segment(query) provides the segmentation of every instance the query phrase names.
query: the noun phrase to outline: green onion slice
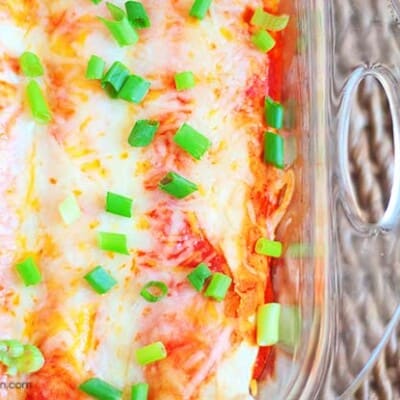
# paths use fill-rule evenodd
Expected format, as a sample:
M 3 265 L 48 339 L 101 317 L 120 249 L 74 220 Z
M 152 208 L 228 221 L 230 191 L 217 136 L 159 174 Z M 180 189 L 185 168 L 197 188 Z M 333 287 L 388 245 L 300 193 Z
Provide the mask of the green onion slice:
M 210 282 L 205 292 L 205 296 L 210 297 L 218 301 L 222 301 L 225 297 L 232 282 L 232 278 L 224 274 L 217 272 L 211 276 Z
M 176 89 L 179 91 L 187 90 L 193 88 L 195 85 L 195 78 L 192 72 L 190 71 L 186 71 L 178 73 L 174 77 Z
M 200 263 L 192 272 L 187 275 L 187 278 L 192 285 L 197 291 L 201 292 L 203 289 L 207 279 L 213 274 L 205 263 Z
M 24 52 L 21 56 L 19 62 L 20 60 L 20 66 L 22 71 L 25 76 L 33 78 L 35 77 L 39 77 L 43 75 L 44 71 L 43 67 L 39 58 L 37 55 L 31 52 Z
M 200 160 L 210 147 L 211 143 L 209 139 L 205 136 L 197 131 L 188 124 L 184 123 L 175 134 L 173 139 L 176 144 L 191 155 L 194 159 Z
M 273 49 L 276 43 L 274 39 L 268 32 L 261 30 L 257 32 L 252 36 L 252 42 L 257 48 L 263 52 L 267 52 Z
M 176 198 L 180 199 L 184 198 L 197 191 L 198 189 L 197 185 L 188 180 L 182 176 L 174 172 L 170 172 L 159 182 L 159 188 L 163 191 L 167 193 Z
M 155 362 L 165 359 L 167 356 L 167 352 L 163 343 L 159 341 L 143 347 L 136 350 L 136 359 L 139 365 L 143 366 Z
M 142 382 L 136 384 L 132 386 L 131 393 L 131 400 L 147 400 L 148 398 L 149 385 L 146 383 L 142 383 Z
M 159 301 L 167 295 L 168 291 L 168 287 L 164 282 L 158 281 L 151 281 L 146 284 L 145 284 L 140 293 L 140 294 L 143 298 L 149 302 L 157 302 Z M 157 292 L 157 294 L 153 293 Z
M 118 215 L 129 218 L 132 216 L 132 207 L 133 199 L 111 192 L 107 192 L 106 199 L 106 211 L 110 213 Z
M 146 120 L 137 120 L 132 130 L 128 139 L 129 144 L 134 147 L 143 147 L 147 146 L 152 142 L 160 124 L 158 121 Z
M 106 232 L 98 232 L 98 243 L 99 247 L 103 250 L 122 254 L 129 255 L 129 252 L 127 246 L 127 238 L 125 234 Z
M 76 197 L 72 194 L 71 194 L 62 202 L 61 202 L 58 208 L 61 216 L 65 224 L 69 225 L 73 223 L 80 218 L 81 214 L 81 211 L 78 203 L 77 202 Z
M 286 28 L 288 24 L 289 20 L 289 15 L 283 15 L 277 16 L 264 11 L 262 8 L 257 8 L 255 11 L 251 20 L 251 24 L 265 30 L 272 31 L 280 31 Z
M 150 88 L 151 84 L 150 82 L 139 76 L 135 75 L 130 75 L 126 80 L 124 84 L 118 94 L 118 97 L 127 101 L 132 102 L 137 104 L 141 102 L 147 94 Z
M 193 17 L 199 19 L 204 19 L 211 5 L 212 1 L 213 0 L 195 0 L 190 10 L 189 14 Z
M 126 11 L 128 19 L 133 26 L 138 29 L 149 28 L 151 24 L 149 17 L 142 3 L 134 1 L 127 1 L 125 4 Z
M 101 294 L 105 294 L 115 286 L 117 282 L 103 267 L 98 266 L 92 270 L 85 275 L 84 278 L 86 280 L 96 293 Z
M 131 45 L 137 43 L 139 37 L 136 31 L 129 21 L 127 16 L 125 12 L 120 8 L 116 6 L 111 3 L 107 2 L 106 5 L 112 16 L 114 20 L 110 20 L 100 17 L 98 18 L 102 21 L 117 42 L 121 47 Z
M 260 346 L 268 346 L 275 345 L 279 340 L 279 323 L 280 319 L 281 305 L 277 303 L 269 303 L 258 307 L 257 314 L 257 344 Z
M 81 384 L 79 387 L 80 390 L 96 399 L 101 400 L 120 400 L 122 397 L 122 391 L 116 388 L 110 384 L 98 378 L 91 378 Z
M 283 169 L 284 167 L 284 140 L 281 135 L 270 132 L 266 132 L 264 138 L 264 161 L 273 165 L 278 168 Z
M 117 97 L 118 93 L 121 89 L 130 74 L 129 70 L 125 65 L 118 61 L 115 61 L 106 73 L 103 78 L 101 82 L 102 86 L 110 96 L 113 98 Z
M 40 271 L 36 263 L 32 257 L 28 257 L 28 258 L 21 262 L 16 264 L 16 268 L 21 278 L 26 286 L 31 286 L 39 284 L 42 280 L 42 276 Z
M 264 108 L 265 112 L 265 118 L 266 122 L 269 126 L 277 129 L 281 129 L 283 125 L 284 114 L 284 110 L 282 105 L 278 102 L 276 102 L 269 97 L 266 97 L 265 100 Z
M 255 250 L 257 254 L 264 255 L 277 258 L 281 257 L 282 253 L 282 243 L 278 241 L 272 241 L 265 238 L 259 238 L 256 243 Z
M 101 58 L 93 54 L 89 60 L 86 71 L 86 78 L 90 80 L 99 80 L 103 78 L 104 71 L 105 67 L 105 61 Z
M 102 0 L 91 0 L 92 2 L 92 3 L 96 4 L 96 5 L 101 3 Z
M 28 83 L 26 91 L 27 95 L 28 103 L 30 107 L 33 117 L 35 121 L 42 124 L 46 124 L 50 122 L 52 118 L 52 116 L 39 84 L 34 80 L 33 80 Z
M 1 363 L 8 367 L 7 374 L 10 375 L 15 375 L 18 373 L 23 373 L 25 374 L 35 372 L 42 368 L 44 364 L 44 358 L 42 353 L 36 346 L 28 344 L 24 344 L 17 340 L 0 340 L 0 363 Z

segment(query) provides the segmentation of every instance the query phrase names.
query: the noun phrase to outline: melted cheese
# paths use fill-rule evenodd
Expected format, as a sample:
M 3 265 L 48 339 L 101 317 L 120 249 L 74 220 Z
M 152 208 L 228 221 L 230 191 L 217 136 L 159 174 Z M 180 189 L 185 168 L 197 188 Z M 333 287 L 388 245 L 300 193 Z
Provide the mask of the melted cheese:
M 246 91 L 255 78 L 267 77 L 268 58 L 250 44 L 249 26 L 243 19 L 244 10 L 262 6 L 261 0 L 214 0 L 208 17 L 201 22 L 187 17 L 192 0 L 144 1 L 152 22 L 151 29 L 141 31 L 138 45 L 119 48 L 95 15 L 108 16 L 105 4 L 95 5 L 88 1 L 56 0 L 51 1 L 21 0 L 0 2 L 0 240 L 0 338 L 16 338 L 39 345 L 46 357 L 46 365 L 29 391 L 28 398 L 80 398 L 79 383 L 94 375 L 124 390 L 136 381 L 147 380 L 151 386 L 150 397 L 154 399 L 250 399 L 249 387 L 257 350 L 254 340 L 254 311 L 262 301 L 268 269 L 265 259 L 254 262 L 250 231 L 255 229 L 261 234 L 266 233 L 267 215 L 255 215 L 263 207 L 251 195 L 260 189 L 271 208 L 277 208 L 286 173 L 263 166 L 259 149 L 263 127 L 261 101 L 249 98 Z M 151 91 L 142 104 L 136 105 L 108 98 L 97 83 L 84 78 L 87 61 L 93 53 L 103 57 L 109 66 L 116 60 L 123 62 L 134 73 L 145 77 L 152 82 Z M 53 113 L 53 120 L 47 127 L 33 124 L 24 96 L 26 80 L 19 71 L 17 59 L 25 49 L 37 53 L 45 65 L 45 76 L 39 79 Z M 225 302 L 217 303 L 195 292 L 186 281 L 186 274 L 200 261 L 208 261 L 214 270 L 222 270 L 234 278 L 233 289 Z M 172 135 L 186 121 L 212 140 L 212 148 L 201 161 L 196 162 L 172 143 Z M 199 193 L 178 202 L 157 189 L 158 180 L 171 169 L 198 183 Z M 137 119 L 156 119 L 162 123 L 153 144 L 145 149 L 129 147 L 127 137 Z M 163 340 L 170 354 L 165 361 L 142 369 L 135 361 L 134 349 L 157 340 Z M 106 268 L 119 284 L 104 296 L 96 295 L 83 279 L 83 275 L 99 264 Z M 37 259 L 44 278 L 41 285 L 25 288 L 15 273 L 15 263 L 31 254 Z M 106 191 L 121 193 L 134 199 L 134 218 L 126 219 L 103 212 Z M 96 245 L 97 231 L 127 233 L 130 256 L 102 252 Z M 75 193 L 82 211 L 81 219 L 69 226 L 64 224 L 58 213 L 58 205 L 69 193 Z M 141 287 L 150 280 L 162 280 L 169 285 L 169 296 L 159 303 L 149 305 L 139 294 Z M 196 87 L 178 94 L 172 85 L 174 73 L 190 69 L 196 77 Z M 269 222 L 268 231 L 272 237 L 279 218 Z M 15 398 L 26 398 L 23 391 Z

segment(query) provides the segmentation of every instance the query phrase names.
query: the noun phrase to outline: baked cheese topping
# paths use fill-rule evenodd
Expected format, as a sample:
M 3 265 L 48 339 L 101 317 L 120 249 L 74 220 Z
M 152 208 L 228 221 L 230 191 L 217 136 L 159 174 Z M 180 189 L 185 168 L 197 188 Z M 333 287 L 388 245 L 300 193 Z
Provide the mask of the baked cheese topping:
M 269 259 L 253 250 L 260 236 L 274 240 L 274 232 L 288 204 L 293 187 L 292 172 L 263 162 L 264 98 L 270 91 L 269 69 L 279 58 L 279 48 L 274 57 L 259 50 L 252 42 L 248 15 L 260 6 L 277 13 L 277 1 L 245 0 L 214 0 L 202 21 L 188 16 L 193 0 L 142 1 L 151 21 L 151 28 L 140 30 L 138 44 L 120 47 L 98 17 L 111 18 L 104 1 L 97 6 L 88 0 L 3 0 L 0 4 L 0 239 L 0 339 L 15 339 L 38 346 L 45 357 L 44 367 L 27 378 L 32 384 L 26 391 L 13 391 L 14 399 L 83 399 L 88 397 L 77 387 L 88 378 L 97 377 L 126 392 L 136 382 L 148 382 L 150 399 L 251 399 L 250 386 L 259 349 L 256 339 L 256 308 L 265 303 L 266 287 L 270 284 Z M 108 97 L 98 81 L 85 79 L 86 64 L 93 53 L 105 60 L 108 69 L 117 60 L 151 83 L 150 92 L 139 105 Z M 37 54 L 44 67 L 44 76 L 37 78 L 53 116 L 48 125 L 37 124 L 32 117 L 26 97 L 27 78 L 22 74 L 18 59 L 25 50 Z M 219 302 L 194 290 L 186 276 L 202 261 L 213 273 L 220 272 L 233 280 L 224 300 Z M 176 145 L 173 136 L 185 122 L 208 138 L 212 147 L 197 161 Z M 181 200 L 158 189 L 159 182 L 171 170 L 197 184 L 198 191 Z M 152 143 L 146 147 L 131 147 L 127 141 L 131 130 L 137 120 L 153 120 L 161 123 Z M 104 295 L 97 294 L 83 277 L 94 268 L 101 265 L 118 283 Z M 105 212 L 105 199 L 107 191 L 133 198 L 132 219 Z M 139 348 L 159 340 L 166 346 L 167 358 L 144 367 L 138 364 L 134 353 Z M 121 233 L 127 236 L 128 255 L 101 250 L 97 242 L 99 232 Z M 16 271 L 16 264 L 32 256 L 42 275 L 41 283 L 26 287 Z M 148 281 L 162 281 L 168 286 L 168 296 L 152 304 L 139 294 Z M 73 193 L 82 213 L 71 225 L 63 222 L 58 206 Z M 175 73 L 192 70 L 196 85 L 187 91 L 177 91 L 174 82 Z M 0 388 L 0 398 L 11 399 L 10 391 Z M 124 1 L 114 0 L 114 4 L 124 9 Z M 13 380 L 3 370 L 2 381 Z

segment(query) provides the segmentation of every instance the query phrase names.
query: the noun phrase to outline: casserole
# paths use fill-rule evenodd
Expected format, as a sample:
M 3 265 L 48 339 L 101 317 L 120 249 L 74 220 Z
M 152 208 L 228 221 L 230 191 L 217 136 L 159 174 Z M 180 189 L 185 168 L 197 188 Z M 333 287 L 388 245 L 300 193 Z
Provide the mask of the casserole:
M 278 230 L 278 236 L 286 245 L 285 259 L 274 267 L 274 287 L 277 298 L 287 316 L 286 324 L 287 336 L 276 351 L 275 369 L 265 371 L 265 381 L 258 389 L 258 398 L 310 398 L 317 397 L 332 360 L 337 328 L 334 324 L 337 302 L 330 300 L 337 292 L 340 269 L 332 270 L 340 261 L 340 256 L 335 255 L 337 248 L 329 243 L 337 243 L 335 230 L 337 211 L 336 197 L 328 195 L 338 189 L 344 197 L 351 194 L 345 168 L 346 112 L 349 99 L 344 95 L 341 108 L 336 110 L 327 94 L 330 60 L 328 43 L 331 5 L 317 1 L 303 2 L 282 1 L 280 11 L 291 15 L 292 20 L 288 35 L 293 39 L 288 41 L 282 68 L 286 76 L 282 90 L 282 99 L 288 110 L 288 144 L 298 151 L 292 155 L 296 182 L 292 201 Z M 89 306 L 82 307 L 79 291 L 74 298 L 61 296 L 69 292 L 67 268 L 56 271 L 56 263 L 53 272 L 47 279 L 54 280 L 55 286 L 52 291 L 74 309 L 73 326 L 59 330 L 59 326 L 67 323 L 62 313 L 56 311 L 61 299 L 45 304 L 46 311 L 27 323 L 28 327 L 8 325 L 5 329 L 15 330 L 33 329 L 33 335 L 40 333 L 42 324 L 47 330 L 47 351 L 52 354 L 48 368 L 43 370 L 40 380 L 32 380 L 32 385 L 43 385 L 41 390 L 33 389 L 27 398 L 60 398 L 60 393 L 78 396 L 70 386 L 72 382 L 64 377 L 80 375 L 79 368 L 109 370 L 113 384 L 123 386 L 126 380 L 134 381 L 138 379 L 133 369 L 126 372 L 126 378 L 121 377 L 121 360 L 130 356 L 123 350 L 129 347 L 127 337 L 134 335 L 134 325 L 119 307 L 124 298 L 108 303 L 113 305 L 111 312 L 116 318 L 112 321 L 104 314 L 96 315 L 103 333 L 99 351 L 89 365 L 78 357 L 85 355 L 86 346 L 94 346 L 90 332 L 81 333 L 80 326 L 88 326 L 93 313 Z M 49 193 L 48 182 L 40 181 L 46 170 L 63 177 L 63 194 L 71 193 L 76 177 L 53 144 L 46 142 L 45 146 L 34 150 L 40 153 L 39 172 L 35 189 L 29 187 L 33 177 L 23 174 L 22 163 L 12 160 L 5 164 L 14 168 L 12 175 L 20 178 L 6 184 L 27 189 L 28 196 L 34 191 Z M 82 226 L 72 226 L 68 237 L 64 238 L 64 229 L 57 232 L 56 244 L 53 235 L 43 237 L 44 244 L 42 257 L 53 259 L 60 243 L 65 245 L 63 252 L 69 255 L 72 264 L 78 264 L 80 275 L 87 271 L 87 260 L 79 259 L 80 252 L 87 250 L 90 229 L 98 228 L 97 221 L 87 221 L 88 231 L 82 230 Z M 106 156 L 100 160 L 92 159 L 90 154 L 77 154 L 83 149 L 76 136 L 68 150 L 86 165 L 78 163 L 80 169 L 86 169 L 89 178 L 87 184 L 93 193 L 106 191 L 98 177 L 106 175 L 111 162 L 107 158 L 110 143 L 93 140 L 91 146 L 100 146 Z M 53 95 L 61 117 L 52 134 L 59 141 L 67 140 L 65 130 L 77 128 L 69 125 L 74 111 L 64 82 Z M 376 225 L 365 224 L 354 216 L 350 205 L 347 214 L 354 223 L 355 235 L 379 235 L 393 229 L 393 217 L 399 211 L 394 197 L 388 212 Z M 35 248 L 31 233 L 37 229 L 34 212 L 43 200 L 39 198 L 38 202 L 27 202 L 23 225 L 26 243 L 10 243 L 8 252 L 3 250 L 4 262 L 13 259 L 15 248 Z M 60 58 L 73 58 L 75 48 L 67 42 L 74 43 L 73 30 L 62 31 L 64 18 L 70 16 L 61 12 L 58 19 L 48 21 L 63 33 L 51 44 Z M 359 78 L 376 73 L 388 92 L 392 76 L 379 69 L 370 70 L 362 69 L 349 80 L 348 88 L 355 88 Z M 75 347 L 77 357 L 61 369 L 58 363 L 60 342 L 67 346 Z M 108 130 L 121 112 L 120 104 L 99 109 L 100 116 L 107 118 Z M 337 129 L 342 133 L 341 152 L 332 155 L 327 149 L 333 147 L 328 129 Z M 52 78 L 63 82 L 76 67 L 71 62 L 63 69 L 57 68 L 57 56 L 52 67 L 56 72 Z M 33 290 L 31 295 L 24 298 L 26 304 L 14 299 L 15 313 L 22 313 L 23 307 L 35 307 L 38 301 Z M 5 147 L 3 160 L 8 160 L 11 155 L 20 161 L 24 159 L 24 153 L 31 144 L 26 141 L 12 153 Z M 95 200 L 88 198 L 83 203 L 84 213 L 90 216 L 100 207 Z M 118 179 L 128 182 L 123 162 L 129 155 L 122 154 L 118 163 Z M 114 232 L 120 225 L 120 219 L 105 221 L 101 228 Z M 336 159 L 342 159 L 342 168 L 338 179 L 329 172 Z M 31 135 L 44 135 L 44 129 L 35 127 L 28 118 L 26 122 Z M 3 46 L 9 50 L 12 46 L 4 38 L 9 36 L 9 27 L 3 24 Z M 213 339 L 222 345 L 230 334 L 227 329 Z M 150 240 L 144 232 L 135 247 L 146 246 Z M 51 221 L 57 217 L 49 207 L 42 222 Z M 102 353 L 101 346 L 116 348 L 115 354 Z M 60 382 L 61 392 L 51 392 L 53 381 Z M 341 125 L 332 119 L 332 111 L 339 112 Z M 79 237 L 85 239 L 68 248 L 67 243 Z M 151 326 L 163 319 L 162 313 L 152 319 Z M 31 32 L 33 41 L 39 41 L 40 32 Z M 48 153 L 53 153 L 51 165 L 45 164 Z M 60 193 L 58 198 L 54 193 L 54 203 L 60 203 L 63 199 Z M 230 398 L 228 387 L 219 396 Z M 58 185 L 58 180 L 51 176 L 49 180 L 51 185 Z M 165 58 L 162 45 L 156 53 Z M 227 386 L 234 384 L 230 375 L 226 380 Z M 156 253 L 151 263 L 161 262 Z M 247 398 L 240 389 L 237 398 Z M 33 6 L 17 3 L 14 8 Z M 54 2 L 54 10 L 63 5 Z M 74 197 L 83 195 L 75 189 Z M 92 24 L 83 17 L 81 23 Z M 4 219 L 11 214 L 4 210 Z M 165 336 L 173 336 L 172 332 L 166 331 Z M 11 398 L 9 392 L 5 392 L 5 398 Z M 186 396 L 196 396 L 193 391 Z M 125 329 L 132 329 L 127 336 Z M 152 381 L 158 381 L 156 373 Z M 141 220 L 142 226 L 149 222 Z M 149 165 L 141 165 L 145 170 Z M 158 238 L 162 240 L 163 231 Z M 21 33 L 10 30 L 16 35 Z

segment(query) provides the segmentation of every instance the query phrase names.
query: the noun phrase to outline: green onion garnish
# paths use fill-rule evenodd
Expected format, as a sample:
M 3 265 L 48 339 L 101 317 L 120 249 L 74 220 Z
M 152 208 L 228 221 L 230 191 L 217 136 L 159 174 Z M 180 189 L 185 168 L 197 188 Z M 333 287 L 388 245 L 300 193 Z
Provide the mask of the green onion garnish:
M 192 285 L 197 291 L 201 292 L 204 286 L 206 281 L 212 274 L 212 273 L 208 267 L 205 263 L 200 263 L 192 272 L 187 275 L 187 278 Z
M 181 199 L 186 197 L 198 190 L 198 186 L 180 175 L 174 172 L 170 172 L 159 182 L 159 188 L 163 191 L 167 193 L 176 198 Z
M 268 32 L 261 30 L 257 32 L 252 36 L 252 42 L 257 48 L 263 52 L 267 52 L 271 50 L 275 45 L 276 43 L 274 39 Z
M 131 391 L 131 400 L 147 400 L 148 396 L 149 386 L 147 383 L 138 383 L 134 385 L 133 384 Z
M 118 283 L 102 266 L 98 266 L 92 270 L 83 277 L 89 284 L 93 289 L 95 291 L 99 294 L 104 294 L 108 292 L 113 287 Z
M 176 89 L 179 91 L 181 91 L 193 88 L 195 85 L 195 78 L 192 72 L 190 71 L 186 71 L 178 73 L 174 77 Z
M 65 224 L 69 225 L 75 222 L 80 217 L 81 213 L 81 211 L 76 199 L 74 195 L 70 194 L 59 206 L 58 208 L 61 216 Z
M 265 118 L 266 122 L 269 126 L 277 129 L 281 129 L 283 125 L 284 114 L 284 110 L 282 105 L 278 102 L 273 101 L 270 97 L 266 97 L 264 106 Z
M 144 347 L 136 349 L 136 359 L 139 365 L 143 366 L 148 364 L 162 360 L 167 357 L 167 352 L 163 343 L 161 342 L 155 342 Z
M 36 263 L 32 257 L 29 257 L 15 266 L 21 278 L 26 286 L 31 286 L 39 284 L 42 280 L 42 276 L 40 271 Z
M 277 303 L 271 303 L 260 306 L 257 311 L 257 344 L 260 346 L 270 346 L 276 344 L 279 340 L 279 325 L 281 306 Z
M 211 144 L 210 140 L 205 136 L 197 131 L 188 124 L 184 123 L 175 134 L 173 139 L 176 144 L 191 155 L 194 159 L 200 160 L 209 148 L 210 148 Z
M 110 96 L 114 98 L 117 97 L 118 93 L 121 89 L 130 74 L 129 70 L 125 65 L 118 61 L 115 61 L 106 73 L 103 78 L 101 82 L 102 86 Z
M 106 199 L 106 211 L 110 213 L 122 216 L 129 218 L 132 216 L 132 206 L 133 200 L 127 197 L 111 192 L 107 192 Z
M 209 9 L 212 2 L 212 0 L 195 0 L 190 10 L 189 14 L 193 17 L 199 19 L 203 19 L 206 15 Z
M 19 373 L 27 374 L 38 371 L 44 364 L 44 358 L 42 353 L 36 346 L 28 344 L 24 344 L 17 340 L 10 339 L 12 340 L 0 340 L 0 363 L 1 363 L 8 367 L 7 372 L 8 375 L 15 375 Z
M 83 392 L 98 400 L 120 400 L 122 397 L 122 391 L 116 388 L 110 384 L 98 378 L 91 378 L 86 381 L 80 385 L 79 384 L 79 389 Z
M 99 80 L 103 78 L 104 71 L 105 67 L 105 61 L 101 58 L 93 54 L 89 60 L 86 71 L 86 78 L 90 80 Z
M 224 274 L 217 272 L 211 276 L 210 282 L 205 292 L 205 296 L 210 297 L 218 301 L 222 301 L 225 297 L 232 282 L 232 278 Z
M 144 147 L 149 145 L 153 141 L 155 134 L 158 129 L 160 125 L 158 121 L 146 120 L 137 120 L 132 130 L 128 139 L 129 144 L 134 147 Z
M 142 3 L 134 1 L 126 1 L 125 6 L 127 15 L 130 22 L 135 28 L 140 29 L 151 27 L 151 23 L 148 15 Z
M 96 5 L 101 3 L 102 0 L 91 0 L 92 2 L 92 3 L 96 4 Z
M 20 66 L 22 71 L 25 76 L 33 78 L 38 77 L 43 75 L 44 71 L 43 67 L 39 58 L 37 55 L 31 52 L 24 52 L 21 56 L 19 62 L 20 60 Z
M 284 167 L 284 140 L 282 136 L 271 132 L 266 132 L 264 139 L 264 161 L 273 165 L 278 168 L 283 169 Z
M 164 282 L 158 281 L 151 281 L 144 285 L 144 286 L 141 291 L 140 294 L 143 298 L 149 302 L 157 302 L 159 301 L 166 296 L 168 292 L 168 288 L 166 284 Z M 154 292 L 158 292 L 155 295 Z
M 51 121 L 52 117 L 51 113 L 48 106 L 41 89 L 39 85 L 36 81 L 33 80 L 28 83 L 26 91 L 27 95 L 28 103 L 30 107 L 33 117 L 35 121 L 42 124 L 46 124 Z
M 104 24 L 108 29 L 117 42 L 121 46 L 125 46 L 134 44 L 138 41 L 139 37 L 136 31 L 129 21 L 125 12 L 120 8 L 116 6 L 111 3 L 107 2 L 106 5 L 112 16 L 114 20 L 108 20 L 104 18 L 100 17 L 99 18 Z
M 277 16 L 264 11 L 262 8 L 257 8 L 255 11 L 251 20 L 251 24 L 265 30 L 272 31 L 280 31 L 286 28 L 288 24 L 289 20 L 289 15 L 283 15 Z
M 98 232 L 98 244 L 101 249 L 107 251 L 128 255 L 129 253 L 127 246 L 127 238 L 125 234 L 105 232 Z
M 118 97 L 127 101 L 132 102 L 137 104 L 141 102 L 147 94 L 151 85 L 151 83 L 143 78 L 139 76 L 135 75 L 130 75 L 126 80 L 119 93 L 118 92 Z
M 282 243 L 278 241 L 272 241 L 265 238 L 259 238 L 256 243 L 255 250 L 257 254 L 264 255 L 277 258 L 282 256 Z

